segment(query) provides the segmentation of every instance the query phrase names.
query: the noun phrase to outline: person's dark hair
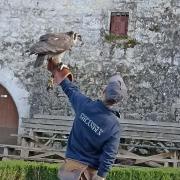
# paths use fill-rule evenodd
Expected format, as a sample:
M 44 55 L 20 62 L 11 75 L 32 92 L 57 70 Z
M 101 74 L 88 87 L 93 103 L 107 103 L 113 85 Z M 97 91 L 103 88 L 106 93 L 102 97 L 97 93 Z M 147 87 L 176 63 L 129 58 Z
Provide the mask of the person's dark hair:
M 113 104 L 118 103 L 113 99 L 107 99 L 109 100 L 105 99 L 105 104 L 110 105 L 115 105 Z

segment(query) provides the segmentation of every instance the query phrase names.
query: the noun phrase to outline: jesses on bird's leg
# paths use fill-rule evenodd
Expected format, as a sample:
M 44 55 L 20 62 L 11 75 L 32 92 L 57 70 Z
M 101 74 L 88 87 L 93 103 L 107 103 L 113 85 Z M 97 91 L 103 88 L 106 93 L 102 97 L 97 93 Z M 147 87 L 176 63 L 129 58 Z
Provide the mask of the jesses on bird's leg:
M 52 91 L 54 87 L 54 82 L 53 77 L 54 79 L 53 75 L 53 73 L 49 79 L 48 78 L 47 89 L 48 93 L 51 89 Z

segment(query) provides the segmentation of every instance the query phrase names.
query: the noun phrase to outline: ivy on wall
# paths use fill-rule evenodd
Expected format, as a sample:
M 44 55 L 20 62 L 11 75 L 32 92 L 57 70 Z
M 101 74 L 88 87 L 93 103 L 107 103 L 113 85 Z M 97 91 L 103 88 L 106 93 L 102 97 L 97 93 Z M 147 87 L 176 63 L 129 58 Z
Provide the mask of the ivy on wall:
M 105 41 L 108 43 L 114 44 L 116 47 L 125 49 L 129 48 L 133 48 L 138 44 L 140 44 L 137 40 L 130 37 L 126 35 L 119 35 L 109 34 L 105 34 Z

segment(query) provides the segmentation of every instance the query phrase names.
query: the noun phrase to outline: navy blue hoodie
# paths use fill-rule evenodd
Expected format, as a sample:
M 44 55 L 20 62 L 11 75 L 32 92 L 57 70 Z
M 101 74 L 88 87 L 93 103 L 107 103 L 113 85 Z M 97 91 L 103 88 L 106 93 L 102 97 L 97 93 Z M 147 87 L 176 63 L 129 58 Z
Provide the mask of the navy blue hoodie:
M 98 100 L 94 101 L 89 98 L 81 93 L 77 87 L 71 82 L 67 79 L 66 79 L 60 83 L 63 90 L 68 97 L 75 111 L 75 117 L 72 129 L 68 140 L 68 144 L 66 153 L 66 157 L 72 159 L 77 160 L 94 168 L 98 169 L 98 176 L 105 177 L 112 164 L 113 164 L 117 153 L 120 139 L 120 125 L 117 116 L 109 109 L 104 105 L 102 101 Z

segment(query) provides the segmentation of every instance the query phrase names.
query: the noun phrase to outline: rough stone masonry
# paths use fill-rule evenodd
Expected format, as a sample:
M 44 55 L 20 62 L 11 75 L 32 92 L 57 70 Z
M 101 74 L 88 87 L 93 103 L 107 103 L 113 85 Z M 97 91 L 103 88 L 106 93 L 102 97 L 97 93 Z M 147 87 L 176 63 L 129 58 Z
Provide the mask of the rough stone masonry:
M 36 56 L 29 57 L 25 52 L 32 44 L 38 40 L 39 36 L 48 32 L 61 32 L 73 30 L 81 34 L 84 42 L 84 46 L 73 48 L 71 53 L 67 53 L 64 59 L 64 63 L 69 64 L 74 74 L 77 84 L 84 93 L 95 99 L 101 94 L 102 86 L 106 84 L 108 78 L 115 72 L 120 72 L 124 79 L 128 88 L 129 98 L 127 103 L 124 107 L 119 106 L 125 118 L 161 121 L 177 121 L 180 113 L 180 27 L 180 0 L 74 0 L 63 0 L 59 1 L 53 0 L 15 0 L 0 0 L 0 71 L 5 74 L 11 72 L 9 79 L 16 81 L 14 89 L 18 87 L 28 92 L 28 104 L 30 107 L 30 115 L 38 113 L 53 114 L 64 114 L 71 115 L 73 112 L 66 98 L 62 92 L 58 93 L 57 89 L 50 93 L 47 93 L 46 86 L 49 74 L 45 68 L 35 69 L 33 67 Z M 131 48 L 123 48 L 117 47 L 105 40 L 105 34 L 109 32 L 110 16 L 111 12 L 129 12 L 128 31 L 128 36 L 137 40 L 138 44 Z

